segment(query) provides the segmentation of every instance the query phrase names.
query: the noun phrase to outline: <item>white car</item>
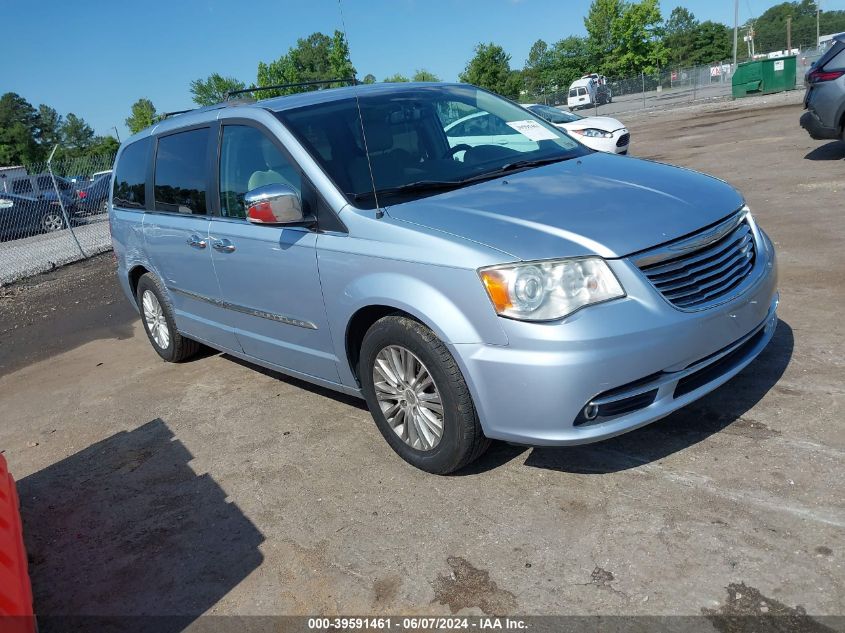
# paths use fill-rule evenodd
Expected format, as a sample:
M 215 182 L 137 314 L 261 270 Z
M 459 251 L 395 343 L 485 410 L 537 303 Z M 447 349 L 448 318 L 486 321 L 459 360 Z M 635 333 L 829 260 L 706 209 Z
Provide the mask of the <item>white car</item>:
M 525 107 L 535 114 L 564 130 L 585 145 L 593 149 L 604 152 L 622 154 L 627 154 L 630 140 L 630 135 L 628 129 L 616 119 L 602 116 L 582 117 L 573 113 L 550 106 L 539 104 L 524 104 Z

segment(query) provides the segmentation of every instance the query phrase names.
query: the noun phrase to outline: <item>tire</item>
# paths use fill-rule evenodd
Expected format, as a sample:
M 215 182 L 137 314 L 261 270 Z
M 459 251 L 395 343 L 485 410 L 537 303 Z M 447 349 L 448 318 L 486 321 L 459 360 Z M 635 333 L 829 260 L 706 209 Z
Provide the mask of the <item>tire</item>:
M 49 210 L 43 213 L 40 220 L 40 226 L 42 231 L 48 233 L 57 231 L 66 228 L 66 224 L 63 215 L 60 210 L 49 209 Z
M 145 273 L 139 280 L 136 292 L 136 299 L 145 331 L 152 346 L 161 358 L 168 362 L 181 362 L 196 354 L 200 348 L 200 344 L 180 334 L 176 328 L 172 305 L 168 299 L 165 291 L 157 277 L 150 273 Z M 166 330 L 162 330 L 162 326 L 166 326 Z
M 447 348 L 432 331 L 415 320 L 399 315 L 384 317 L 371 326 L 363 340 L 358 371 L 368 406 L 377 426 L 387 442 L 400 457 L 410 464 L 428 473 L 447 474 L 456 471 L 478 458 L 491 443 L 483 434 L 469 390 L 457 364 Z M 386 377 L 394 366 L 388 360 L 402 354 L 401 349 L 411 355 L 414 369 L 410 373 L 421 376 L 420 368 L 426 371 L 431 383 L 423 376 L 416 386 L 424 386 L 414 394 L 415 388 L 400 378 L 392 383 Z M 416 416 L 417 424 L 397 424 L 397 420 L 404 417 L 404 412 Z M 437 408 L 438 397 L 440 405 L 440 434 L 437 438 L 436 424 L 429 422 L 438 415 L 432 408 Z M 403 412 L 402 416 L 396 413 L 388 419 L 387 414 L 399 407 Z M 377 394 L 376 379 L 379 383 Z M 385 361 L 388 367 L 385 374 Z

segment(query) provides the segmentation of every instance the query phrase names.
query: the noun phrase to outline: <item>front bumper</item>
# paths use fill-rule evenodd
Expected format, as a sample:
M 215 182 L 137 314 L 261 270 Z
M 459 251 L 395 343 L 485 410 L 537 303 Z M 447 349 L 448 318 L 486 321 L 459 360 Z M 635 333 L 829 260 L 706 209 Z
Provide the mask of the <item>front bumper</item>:
M 723 305 L 697 312 L 683 312 L 669 305 L 629 260 L 609 261 L 629 295 L 625 298 L 584 309 L 557 323 L 529 323 L 503 319 L 502 324 L 509 339 L 507 347 L 477 344 L 451 346 L 471 390 L 485 434 L 491 438 L 532 445 L 575 445 L 606 439 L 651 423 L 698 399 L 728 381 L 760 354 L 775 333 L 778 301 L 776 263 L 772 245 L 762 232 L 757 232 L 759 259 L 754 271 L 755 281 L 743 294 Z M 584 406 L 625 400 L 636 405 L 638 393 L 650 396 L 634 409 L 622 407 L 588 422 L 583 419 Z

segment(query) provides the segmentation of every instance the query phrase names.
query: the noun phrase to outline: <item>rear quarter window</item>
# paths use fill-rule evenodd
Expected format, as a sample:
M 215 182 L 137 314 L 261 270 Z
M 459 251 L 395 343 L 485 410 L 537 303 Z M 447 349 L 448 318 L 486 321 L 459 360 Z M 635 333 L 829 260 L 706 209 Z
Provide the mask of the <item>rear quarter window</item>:
M 208 127 L 171 134 L 159 138 L 156 154 L 155 177 L 155 207 L 157 211 L 186 214 L 205 215 L 207 210 L 206 194 L 207 182 L 207 160 L 210 131 Z
M 845 44 L 838 43 L 839 50 L 825 63 L 823 69 L 826 70 L 841 70 L 845 69 Z
M 145 209 L 145 197 L 146 177 L 149 160 L 149 155 L 152 139 L 148 137 L 127 146 L 123 151 L 115 168 L 115 175 L 113 191 L 113 204 L 120 207 L 141 209 Z

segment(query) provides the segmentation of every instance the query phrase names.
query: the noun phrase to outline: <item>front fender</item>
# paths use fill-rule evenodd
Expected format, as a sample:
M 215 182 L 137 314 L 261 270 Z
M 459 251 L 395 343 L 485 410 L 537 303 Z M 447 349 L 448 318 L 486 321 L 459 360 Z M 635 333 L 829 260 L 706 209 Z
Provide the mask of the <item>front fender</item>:
M 349 256 L 335 257 L 325 253 L 320 259 L 320 272 L 329 323 L 337 356 L 341 360 L 339 369 L 342 381 L 349 386 L 357 386 L 353 371 L 349 364 L 346 349 L 347 328 L 354 315 L 360 310 L 372 306 L 385 306 L 408 313 L 430 328 L 446 344 L 476 343 L 507 346 L 508 340 L 475 271 L 435 265 L 422 265 L 411 262 L 375 260 L 379 264 L 392 269 L 367 272 L 366 267 L 374 263 L 373 258 Z

